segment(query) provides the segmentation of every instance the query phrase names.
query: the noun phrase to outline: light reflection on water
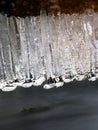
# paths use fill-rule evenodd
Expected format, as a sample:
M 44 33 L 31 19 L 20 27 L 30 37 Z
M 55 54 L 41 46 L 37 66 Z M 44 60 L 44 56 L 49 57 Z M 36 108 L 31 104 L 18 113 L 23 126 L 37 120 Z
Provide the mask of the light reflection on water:
M 97 84 L 98 86 L 98 81 L 94 82 L 91 82 L 84 81 L 80 82 L 76 82 L 67 84 L 62 88 L 47 90 L 45 90 L 40 87 L 33 87 L 28 89 L 20 88 L 17 89 L 13 92 L 8 93 L 4 93 L 0 92 L 0 130 L 9 130 L 7 129 L 14 130 L 47 130 L 94 130 L 98 130 L 98 91 Z M 42 112 L 26 114 L 21 114 L 21 110 L 24 108 L 36 107 L 38 108 L 40 106 L 49 106 L 51 109 Z

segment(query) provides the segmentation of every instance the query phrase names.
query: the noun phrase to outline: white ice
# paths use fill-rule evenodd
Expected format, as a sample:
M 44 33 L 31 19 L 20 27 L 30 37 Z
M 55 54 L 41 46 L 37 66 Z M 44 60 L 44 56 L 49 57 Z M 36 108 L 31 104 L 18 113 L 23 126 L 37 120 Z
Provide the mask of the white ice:
M 47 81 L 51 78 L 56 81 L 53 83 L 48 83 L 43 86 L 43 88 L 48 89 L 55 87 L 60 87 L 64 85 L 64 83 L 68 83 L 74 81 L 74 80 L 81 81 L 89 77 L 89 81 L 95 81 L 98 77 L 98 21 L 98 13 L 90 12 L 89 11 L 83 14 L 71 14 L 73 15 L 65 14 L 60 14 L 60 12 L 57 16 L 51 15 L 47 15 L 43 9 L 40 13 L 40 16 L 35 16 L 23 18 L 19 18 L 13 17 L 8 18 L 0 14 L 0 88 L 3 91 L 11 91 L 21 86 L 27 88 L 34 86 L 39 86 L 43 84 L 47 79 Z M 18 79 L 18 82 L 14 82 L 14 79 Z M 12 80 L 12 84 L 8 82 Z M 30 81 L 31 82 L 25 82 Z

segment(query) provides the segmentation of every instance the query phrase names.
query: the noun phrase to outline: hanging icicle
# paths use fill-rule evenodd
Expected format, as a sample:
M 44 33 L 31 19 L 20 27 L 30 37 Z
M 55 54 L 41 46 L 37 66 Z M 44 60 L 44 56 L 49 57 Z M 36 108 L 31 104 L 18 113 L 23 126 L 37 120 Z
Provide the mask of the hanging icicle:
M 74 14 L 70 15 L 57 13 L 59 14 L 57 16 L 51 15 L 47 15 L 45 11 L 42 10 L 40 13 L 40 16 L 33 17 L 19 18 L 13 17 L 7 18 L 6 16 L 0 15 L 0 88 L 4 91 L 10 91 L 14 90 L 18 86 L 26 87 L 37 86 L 42 85 L 44 81 L 45 83 L 42 88 L 49 89 L 55 87 L 59 87 L 64 85 L 66 83 L 76 80 L 80 81 L 89 78 L 90 81 L 95 81 L 98 77 L 98 21 L 98 14 L 93 12 L 81 14 Z

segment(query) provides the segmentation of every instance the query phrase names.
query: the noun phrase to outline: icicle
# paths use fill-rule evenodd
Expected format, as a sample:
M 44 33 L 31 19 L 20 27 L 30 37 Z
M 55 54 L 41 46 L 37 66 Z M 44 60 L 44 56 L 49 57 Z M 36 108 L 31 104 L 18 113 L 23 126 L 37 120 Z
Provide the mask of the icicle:
M 80 81 L 89 78 L 89 81 L 95 81 L 98 77 L 98 19 L 98 13 L 94 13 L 93 11 L 88 11 L 83 14 L 71 14 L 73 15 L 66 14 L 62 14 L 58 13 L 57 16 L 51 15 L 47 15 L 45 11 L 41 9 L 40 16 L 35 16 L 23 18 L 18 18 L 12 17 L 8 18 L 0 14 L 0 88 L 3 91 L 11 91 L 15 89 L 20 86 L 27 88 L 33 86 L 39 86 L 44 84 L 43 88 L 48 89 L 56 87 L 60 87 L 64 85 L 64 83 L 68 83 L 74 80 Z M 52 82 L 48 81 L 52 78 Z

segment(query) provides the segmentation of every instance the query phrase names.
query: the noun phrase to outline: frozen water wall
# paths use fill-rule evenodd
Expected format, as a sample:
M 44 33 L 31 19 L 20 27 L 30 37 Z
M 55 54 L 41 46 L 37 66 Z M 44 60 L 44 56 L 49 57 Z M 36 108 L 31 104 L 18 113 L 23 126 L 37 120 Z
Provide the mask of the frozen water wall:
M 9 18 L 0 14 L 0 88 L 4 91 L 9 91 L 13 90 L 18 86 L 27 87 L 34 86 L 38 86 L 44 83 L 42 88 L 48 89 L 54 87 L 58 87 L 63 86 L 63 84 L 71 81 L 76 80 L 80 81 L 86 78 L 93 81 L 98 78 L 98 13 L 94 13 L 94 12 L 89 10 L 82 14 L 71 14 L 73 15 L 66 14 L 60 14 L 59 12 L 57 16 L 51 15 L 46 15 L 46 11 L 41 11 L 39 16 L 35 16 L 23 18 L 17 17 L 19 18 L 13 17 L 15 16 Z

